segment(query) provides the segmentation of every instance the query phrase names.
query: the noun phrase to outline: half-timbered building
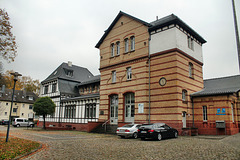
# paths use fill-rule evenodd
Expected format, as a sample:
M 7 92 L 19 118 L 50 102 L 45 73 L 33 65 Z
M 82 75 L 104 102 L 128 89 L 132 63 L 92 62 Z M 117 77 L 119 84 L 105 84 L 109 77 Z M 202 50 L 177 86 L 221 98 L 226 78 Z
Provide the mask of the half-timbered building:
M 41 82 L 40 96 L 42 97 L 47 96 L 51 98 L 56 105 L 55 113 L 47 116 L 46 121 L 46 127 L 60 128 L 58 127 L 64 128 L 80 130 L 86 130 L 88 122 L 98 122 L 99 98 L 100 76 L 95 76 L 86 68 L 81 67 L 74 65 L 70 62 L 67 63 L 63 63 L 47 78 Z M 42 121 L 40 121 L 40 125 L 42 125 Z

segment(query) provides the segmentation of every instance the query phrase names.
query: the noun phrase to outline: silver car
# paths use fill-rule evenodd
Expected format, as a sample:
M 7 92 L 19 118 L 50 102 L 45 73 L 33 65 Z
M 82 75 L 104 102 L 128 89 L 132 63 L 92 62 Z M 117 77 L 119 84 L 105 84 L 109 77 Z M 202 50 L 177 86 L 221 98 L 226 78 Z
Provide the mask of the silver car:
M 12 122 L 12 125 L 15 127 L 25 126 L 26 127 L 34 127 L 34 123 L 30 121 L 29 121 L 25 118 L 14 118 Z
M 138 133 L 137 135 L 138 131 L 138 128 L 142 125 L 140 124 L 128 124 L 121 127 L 118 127 L 116 132 L 118 136 L 120 136 L 122 138 L 128 138 L 132 137 L 136 139 L 137 137 L 138 139 Z

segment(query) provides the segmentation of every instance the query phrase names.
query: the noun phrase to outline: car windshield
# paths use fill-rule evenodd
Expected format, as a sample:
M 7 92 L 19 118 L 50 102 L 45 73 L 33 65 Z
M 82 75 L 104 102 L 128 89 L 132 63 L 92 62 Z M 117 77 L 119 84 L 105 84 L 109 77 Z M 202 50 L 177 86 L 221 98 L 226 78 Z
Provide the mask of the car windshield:
M 123 126 L 125 128 L 130 128 L 134 126 L 133 124 L 128 124 Z

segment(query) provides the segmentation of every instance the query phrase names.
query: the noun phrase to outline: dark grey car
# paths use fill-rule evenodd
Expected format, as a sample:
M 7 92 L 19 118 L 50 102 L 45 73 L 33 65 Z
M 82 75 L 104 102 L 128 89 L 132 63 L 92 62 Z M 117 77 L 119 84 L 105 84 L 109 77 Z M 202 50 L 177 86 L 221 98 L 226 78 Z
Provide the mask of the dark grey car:
M 175 129 L 169 126 L 164 123 L 155 123 L 153 124 L 143 124 L 138 130 L 138 137 L 142 139 L 143 141 L 146 138 L 156 139 L 160 141 L 161 140 L 164 138 L 170 138 L 174 137 L 177 138 L 178 136 L 178 131 Z

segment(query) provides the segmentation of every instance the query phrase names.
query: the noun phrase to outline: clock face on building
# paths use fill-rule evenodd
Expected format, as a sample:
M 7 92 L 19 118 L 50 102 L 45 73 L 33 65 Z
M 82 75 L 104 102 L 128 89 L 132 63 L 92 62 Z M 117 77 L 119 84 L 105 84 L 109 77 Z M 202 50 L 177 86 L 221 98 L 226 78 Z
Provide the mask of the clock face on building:
M 166 79 L 167 78 L 164 77 L 160 78 L 159 83 L 162 87 L 163 86 L 166 84 Z

